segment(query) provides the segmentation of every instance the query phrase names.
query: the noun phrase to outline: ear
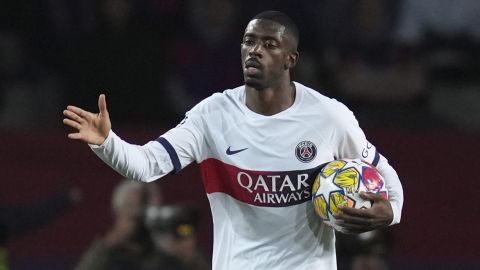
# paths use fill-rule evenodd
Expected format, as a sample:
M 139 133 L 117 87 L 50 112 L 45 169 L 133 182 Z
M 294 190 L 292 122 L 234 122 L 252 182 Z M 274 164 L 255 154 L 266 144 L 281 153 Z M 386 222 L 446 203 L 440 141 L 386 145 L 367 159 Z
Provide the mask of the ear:
M 291 51 L 287 56 L 287 60 L 285 65 L 285 69 L 293 69 L 296 65 L 298 61 L 299 57 L 299 55 L 298 51 Z

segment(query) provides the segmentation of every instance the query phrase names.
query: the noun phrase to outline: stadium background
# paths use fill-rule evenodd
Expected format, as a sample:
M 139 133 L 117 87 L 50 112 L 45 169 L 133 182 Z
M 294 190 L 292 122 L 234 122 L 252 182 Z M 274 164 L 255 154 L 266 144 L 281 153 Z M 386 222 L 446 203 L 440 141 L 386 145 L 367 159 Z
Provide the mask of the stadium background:
M 478 192 L 480 188 L 477 165 L 480 161 L 480 97 L 478 17 L 479 1 L 407 1 L 282 1 L 172 0 L 36 1 L 20 0 L 1 2 L 0 8 L 0 162 L 2 170 L 0 202 L 10 204 L 26 203 L 72 187 L 81 188 L 84 199 L 60 218 L 9 242 L 8 249 L 12 269 L 69 269 L 94 237 L 105 231 L 110 222 L 109 200 L 112 188 L 120 177 L 95 157 L 85 144 L 66 140 L 67 129 L 61 125 L 61 111 L 67 104 L 75 104 L 95 111 L 98 93 L 106 93 L 114 128 L 125 140 L 141 144 L 157 136 L 182 119 L 182 114 L 193 104 L 212 93 L 241 84 L 239 45 L 244 26 L 253 15 L 265 9 L 279 9 L 292 16 L 301 29 L 300 64 L 293 78 L 346 103 L 356 114 L 368 137 L 396 168 L 404 185 L 405 199 L 402 224 L 391 228 L 395 238 L 391 262 L 392 269 L 480 269 Z M 191 202 L 199 206 L 203 215 L 200 239 L 203 249 L 211 253 L 212 233 L 210 211 L 196 165 L 191 165 L 180 174 L 163 179 L 161 185 L 166 203 Z

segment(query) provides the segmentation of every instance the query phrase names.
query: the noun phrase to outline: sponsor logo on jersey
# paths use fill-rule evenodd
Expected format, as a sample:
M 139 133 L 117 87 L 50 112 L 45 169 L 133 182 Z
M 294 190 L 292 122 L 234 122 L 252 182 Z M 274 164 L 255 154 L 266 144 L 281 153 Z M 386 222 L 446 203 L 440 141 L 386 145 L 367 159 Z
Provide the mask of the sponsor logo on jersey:
M 305 163 L 312 161 L 316 156 L 317 152 L 317 149 L 314 143 L 309 141 L 303 141 L 299 143 L 298 143 L 295 149 L 295 154 L 298 160 Z
M 227 194 L 240 201 L 257 206 L 276 207 L 280 207 L 300 204 L 310 200 L 312 187 L 314 179 L 320 168 L 314 168 L 306 170 L 290 171 L 256 171 L 240 169 L 232 165 L 227 164 L 215 159 L 207 159 L 200 164 L 205 187 L 207 193 L 221 192 Z
M 233 155 L 241 152 L 248 149 L 249 148 L 244 148 L 236 150 L 231 150 L 231 147 L 229 146 L 226 151 L 226 154 L 229 155 Z

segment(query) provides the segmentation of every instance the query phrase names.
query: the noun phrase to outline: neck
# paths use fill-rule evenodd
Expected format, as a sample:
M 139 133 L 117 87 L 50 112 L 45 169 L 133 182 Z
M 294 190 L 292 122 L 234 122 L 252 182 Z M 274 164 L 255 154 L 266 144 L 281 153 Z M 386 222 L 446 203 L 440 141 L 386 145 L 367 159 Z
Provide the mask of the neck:
M 246 106 L 254 112 L 259 114 L 268 116 L 276 114 L 287 109 L 292 106 L 295 100 L 296 89 L 293 83 L 288 81 L 279 85 L 266 88 L 261 90 L 257 90 L 251 87 L 246 86 Z

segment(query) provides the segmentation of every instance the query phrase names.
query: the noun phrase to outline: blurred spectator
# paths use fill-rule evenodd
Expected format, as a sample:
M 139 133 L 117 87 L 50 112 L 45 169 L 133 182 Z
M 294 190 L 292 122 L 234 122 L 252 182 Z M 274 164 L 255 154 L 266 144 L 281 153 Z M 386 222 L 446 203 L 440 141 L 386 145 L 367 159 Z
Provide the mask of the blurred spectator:
M 181 261 L 183 267 L 187 270 L 207 270 L 211 269 L 211 260 L 206 257 L 200 249 L 197 242 L 197 234 L 200 216 L 198 211 L 192 207 L 181 205 L 168 205 L 170 206 L 152 207 L 148 209 L 146 219 L 147 225 L 152 235 L 155 246 L 157 250 L 168 254 L 176 258 Z
M 403 0 L 403 4 L 400 15 L 396 36 L 398 41 L 405 44 L 419 44 L 426 41 L 430 33 L 446 39 L 454 38 L 459 36 L 464 35 L 475 41 L 480 41 L 480 17 L 477 15 L 480 14 L 480 2 L 476 0 Z
M 351 5 L 355 8 L 352 15 L 351 38 L 345 45 L 337 71 L 339 86 L 344 95 L 353 100 L 369 104 L 374 103 L 404 103 L 413 102 L 422 95 L 425 90 L 425 75 L 421 63 L 410 58 L 405 58 L 397 51 L 392 42 L 392 32 L 394 24 L 396 5 L 392 2 L 380 0 L 356 1 Z
M 480 107 L 475 105 L 480 102 L 480 80 L 478 74 L 480 67 L 480 19 L 480 2 L 475 0 L 404 0 L 395 32 L 395 42 L 407 52 L 422 59 L 426 66 L 429 79 L 429 87 L 431 91 L 429 106 L 432 113 L 447 120 L 452 124 L 462 129 L 466 128 L 470 130 L 480 129 L 480 118 L 471 116 L 480 114 Z
M 103 237 L 96 239 L 84 254 L 75 268 L 77 270 L 143 270 L 166 269 L 176 270 L 178 265 L 173 259 L 163 256 L 161 261 L 158 259 L 161 254 L 155 254 L 150 235 L 144 223 L 145 209 L 149 206 L 161 204 L 161 196 L 154 183 L 147 184 L 128 180 L 124 180 L 118 184 L 113 193 L 112 200 L 112 211 L 114 218 L 112 226 Z M 153 260 L 156 264 L 151 264 Z
M 399 17 L 399 21 L 395 31 L 395 42 L 411 50 L 419 50 L 424 54 L 434 80 L 459 80 L 471 79 L 478 80 L 477 72 L 479 67 L 478 62 L 478 50 L 480 43 L 480 16 L 480 2 L 475 0 L 462 0 L 458 1 L 448 0 L 404 0 Z
M 40 227 L 63 215 L 67 210 L 71 208 L 73 204 L 78 203 L 81 199 L 81 191 L 75 187 L 70 190 L 65 192 L 58 193 L 52 196 L 32 202 L 12 205 L 4 202 L 0 203 L 0 270 L 4 270 L 8 269 L 6 246 L 8 241 L 22 234 Z
M 371 125 L 390 123 L 409 127 L 415 123 L 437 123 L 433 121 L 410 121 L 419 116 L 430 120 L 430 112 L 454 119 L 477 113 L 478 108 L 463 101 L 480 99 L 477 74 L 480 67 L 478 15 L 480 3 L 474 0 L 421 0 L 385 1 L 323 0 L 304 3 L 288 1 L 262 1 L 214 0 L 202 1 L 150 0 L 138 2 L 127 0 L 46 1 L 32 2 L 20 0 L 0 4 L 0 87 L 0 128 L 35 128 L 52 126 L 62 101 L 89 108 L 92 97 L 104 92 L 110 96 L 110 110 L 114 111 L 118 121 L 130 124 L 170 124 L 182 118 L 183 113 L 205 96 L 231 86 L 231 81 L 241 83 L 241 68 L 234 55 L 239 53 L 240 37 L 236 35 L 243 25 L 239 15 L 267 9 L 287 10 L 297 20 L 302 32 L 301 58 L 293 79 L 305 81 L 310 86 L 331 91 L 354 110 L 362 122 Z M 455 113 L 442 109 L 452 100 L 459 104 L 454 104 Z M 461 95 L 457 96 L 448 93 L 448 89 L 460 89 Z
M 236 35 L 238 27 L 237 11 L 239 4 L 237 0 L 189 0 L 186 4 L 185 11 L 187 20 L 186 27 L 178 26 L 178 32 L 173 44 L 173 54 L 171 72 L 165 88 L 166 96 L 170 102 L 171 110 L 176 112 L 178 120 L 183 118 L 182 114 L 202 99 L 218 91 L 231 87 L 232 82 L 242 84 L 241 67 L 236 56 L 240 53 L 241 36 Z
M 324 59 L 327 68 L 331 69 L 332 88 L 336 95 L 351 107 L 361 121 L 367 125 L 377 125 L 381 123 L 384 127 L 390 123 L 401 124 L 405 126 L 412 125 L 419 122 L 411 121 L 418 115 L 424 115 L 428 95 L 427 75 L 422 61 L 405 53 L 397 47 L 393 41 L 393 32 L 398 2 L 377 0 L 367 1 L 356 1 L 347 0 L 334 3 L 330 3 L 326 6 L 335 12 L 328 16 L 334 21 L 327 33 L 333 34 L 333 41 L 327 41 L 324 53 Z M 329 28 L 324 26 L 319 29 Z
M 40 63 L 31 55 L 28 40 L 15 32 L 0 32 L 0 128 L 19 129 L 27 129 L 37 127 L 47 127 L 52 126 L 57 119 L 54 115 L 60 108 L 60 101 L 61 97 L 60 86 L 60 80 L 57 74 Z
M 135 2 L 130 0 L 102 0 L 95 3 L 96 26 L 95 31 L 88 35 L 72 47 L 71 51 L 68 57 L 71 77 L 73 82 L 72 88 L 68 93 L 68 102 L 75 102 L 81 105 L 89 104 L 91 96 L 96 96 L 100 93 L 105 93 L 109 96 L 110 108 L 121 121 L 126 123 L 142 124 L 142 121 L 149 122 L 153 119 L 157 122 L 167 121 L 170 113 L 165 109 L 168 104 L 164 97 L 163 87 L 166 71 L 169 66 L 167 58 L 169 42 L 166 38 L 165 29 L 162 25 L 157 25 L 149 23 L 139 14 Z

